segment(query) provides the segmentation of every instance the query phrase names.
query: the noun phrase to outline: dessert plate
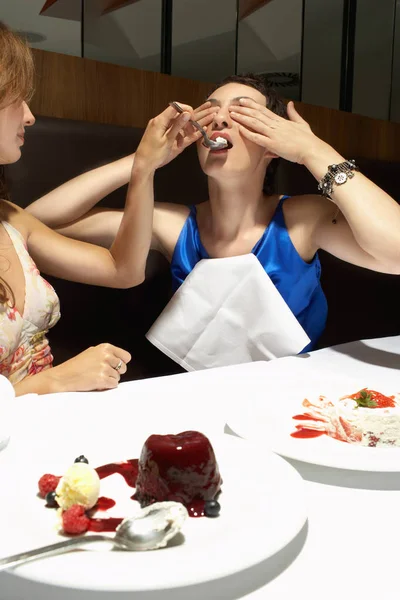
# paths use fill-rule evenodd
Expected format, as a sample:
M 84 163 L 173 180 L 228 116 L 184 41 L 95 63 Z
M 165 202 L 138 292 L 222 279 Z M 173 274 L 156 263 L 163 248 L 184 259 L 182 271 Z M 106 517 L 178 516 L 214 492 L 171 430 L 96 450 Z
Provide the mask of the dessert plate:
M 138 591 L 166 589 L 200 583 L 220 578 L 240 571 L 267 559 L 287 545 L 299 532 L 306 520 L 306 512 L 302 479 L 295 469 L 279 456 L 268 452 L 258 453 L 252 443 L 224 434 L 211 438 L 223 480 L 222 492 L 220 496 L 221 512 L 218 518 L 187 518 L 182 531 L 184 538 L 166 549 L 148 552 L 133 552 L 107 551 L 99 545 L 99 550 L 85 550 L 45 559 L 18 567 L 13 571 L 15 575 L 39 582 L 76 589 L 120 591 Z M 1 475 L 7 486 L 0 499 L 0 558 L 15 553 L 64 539 L 56 532 L 57 510 L 45 508 L 44 501 L 37 496 L 37 481 L 44 472 L 62 474 L 78 454 L 83 451 L 94 467 L 113 461 L 137 457 L 144 441 L 153 429 L 134 439 L 122 441 L 115 438 L 112 443 L 92 437 L 85 448 L 77 447 L 73 439 L 66 440 L 46 453 L 41 449 L 32 449 L 23 469 L 23 460 L 16 460 L 2 468 Z M 108 516 L 116 516 L 120 506 L 129 511 L 128 505 L 139 505 L 130 498 L 133 490 L 128 488 L 120 475 L 115 474 L 101 481 L 101 494 L 118 500 Z
M 228 409 L 227 424 L 234 433 L 247 440 L 253 441 L 259 446 L 273 451 L 285 457 L 317 465 L 343 469 L 376 472 L 400 472 L 400 447 L 384 448 L 376 448 L 364 447 L 336 440 L 325 435 L 308 439 L 294 438 L 290 434 L 295 431 L 295 426 L 300 421 L 293 421 L 292 416 L 306 412 L 301 402 L 306 398 L 312 400 L 324 395 L 330 398 L 338 398 L 367 387 L 389 395 L 400 392 L 400 377 L 384 378 L 375 375 L 371 368 L 371 376 L 362 378 L 341 376 L 319 370 L 318 372 L 296 373 L 286 378 L 272 375 L 267 378 L 262 392 L 247 399 L 245 403 L 233 405 Z

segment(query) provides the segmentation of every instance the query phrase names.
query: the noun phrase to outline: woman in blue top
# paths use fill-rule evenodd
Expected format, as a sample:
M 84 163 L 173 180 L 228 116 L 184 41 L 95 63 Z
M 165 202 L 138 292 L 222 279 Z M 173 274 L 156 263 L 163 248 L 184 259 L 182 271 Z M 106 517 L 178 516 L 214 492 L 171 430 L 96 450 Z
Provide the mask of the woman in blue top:
M 279 201 L 269 223 L 265 228 L 260 238 L 250 250 L 258 259 L 293 313 L 309 337 L 311 341 L 304 351 L 312 349 L 324 329 L 327 315 L 327 302 L 320 283 L 320 263 L 317 255 L 309 262 L 305 262 L 297 251 L 291 240 L 286 226 L 283 207 L 287 196 L 283 196 Z M 192 206 L 188 217 L 184 224 L 173 253 L 171 263 L 171 268 L 174 292 L 181 285 L 187 276 L 199 261 L 210 257 L 201 240 L 197 218 L 198 207 Z
M 216 151 L 205 148 L 199 135 L 188 123 L 183 130 L 176 127 L 177 112 L 171 106 L 150 122 L 135 155 L 129 191 L 136 199 L 138 264 L 144 269 L 150 247 L 163 253 L 171 263 L 174 290 L 178 288 L 199 261 L 204 258 L 237 256 L 253 252 L 310 338 L 313 347 L 325 326 L 327 311 L 326 300 L 320 285 L 320 266 L 317 251 L 321 248 L 350 263 L 385 273 L 400 274 L 400 208 L 394 200 L 360 173 L 335 150 L 316 136 L 290 103 L 287 108 L 265 84 L 263 80 L 255 76 L 235 76 L 225 79 L 197 111 L 184 104 L 186 122 L 191 116 L 206 127 L 211 138 L 224 137 L 230 143 L 227 149 Z M 155 171 L 186 147 L 197 140 L 200 165 L 208 177 L 209 199 L 196 207 L 154 202 L 153 184 Z M 98 209 L 69 225 L 62 226 L 65 207 L 51 205 L 43 199 L 30 206 L 31 211 L 66 235 L 107 245 L 111 243 L 121 220 L 121 212 Z M 265 185 L 278 157 L 305 165 L 331 196 L 313 195 L 290 197 L 274 195 Z M 68 211 L 71 220 L 81 216 L 78 212 Z

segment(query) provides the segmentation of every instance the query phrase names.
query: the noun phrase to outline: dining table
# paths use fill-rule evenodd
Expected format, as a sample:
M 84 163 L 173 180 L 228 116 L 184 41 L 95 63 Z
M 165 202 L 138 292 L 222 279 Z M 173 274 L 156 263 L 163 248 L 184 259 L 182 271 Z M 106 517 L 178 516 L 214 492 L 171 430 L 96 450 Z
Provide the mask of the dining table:
M 336 468 L 289 458 L 284 458 L 303 478 L 307 513 L 306 521 L 294 538 L 274 555 L 258 563 L 230 575 L 193 585 L 144 591 L 110 591 L 75 589 L 46 584 L 18 576 L 18 569 L 0 572 L 0 600 L 98 600 L 102 599 L 185 600 L 275 600 L 286 598 L 317 600 L 396 598 L 399 583 L 397 545 L 400 540 L 400 469 L 389 472 Z M 310 377 L 322 371 L 334 379 L 344 374 L 368 379 L 372 372 L 382 380 L 398 381 L 400 391 L 400 336 L 356 341 L 314 351 L 296 356 L 121 383 L 116 391 L 104 392 L 76 393 L 84 416 L 98 411 L 109 414 L 111 432 L 107 444 L 112 444 L 113 436 L 125 435 L 141 404 L 150 402 L 154 415 L 174 414 L 180 427 L 195 425 L 197 429 L 232 436 L 236 435 L 227 422 L 227 416 L 234 407 L 263 397 L 269 380 L 290 379 L 295 383 L 297 377 Z M 79 415 L 59 413 L 56 394 L 51 397 L 28 395 L 15 399 L 20 417 L 13 428 L 8 446 L 0 452 L 0 480 L 3 486 L 11 465 L 20 461 L 21 444 L 30 440 L 32 446 L 55 442 L 54 428 L 73 427 L 79 420 Z M 35 436 L 35 423 L 41 420 L 53 433 L 48 442 Z M 121 414 L 121 405 L 116 401 L 123 394 L 126 412 Z M 243 544 L 235 550 L 239 553 L 247 553 Z M 77 439 L 84 439 L 83 433 L 78 431 Z M 112 408 L 118 405 L 117 414 Z

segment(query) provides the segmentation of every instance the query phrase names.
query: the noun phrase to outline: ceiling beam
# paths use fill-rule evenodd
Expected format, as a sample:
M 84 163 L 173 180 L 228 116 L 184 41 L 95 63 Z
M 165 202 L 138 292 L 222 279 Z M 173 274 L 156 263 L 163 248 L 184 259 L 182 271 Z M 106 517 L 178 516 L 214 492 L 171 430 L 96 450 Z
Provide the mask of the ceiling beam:
M 81 0 L 47 0 L 44 4 L 39 14 L 41 16 L 64 19 L 74 21 L 81 21 L 82 14 L 82 7 Z
M 104 15 L 112 12 L 118 9 L 135 3 L 140 0 L 103 0 L 103 9 L 101 14 Z M 44 5 L 39 13 L 42 15 L 49 10 L 52 6 L 58 2 L 58 0 L 46 0 Z M 63 8 L 60 6 L 61 10 Z
M 102 15 L 104 15 L 112 12 L 118 9 L 135 3 L 139 1 L 140 0 L 106 0 L 105 3 L 105 7 L 102 12 Z
M 46 11 L 54 4 L 58 1 L 56 0 L 46 0 L 46 1 L 39 14 L 43 14 Z
M 239 5 L 239 21 L 244 19 L 262 7 L 263 7 L 273 0 L 240 0 Z M 133 4 L 140 0 L 103 0 L 104 6 L 102 14 L 107 14 L 125 6 Z M 47 0 L 40 12 L 41 15 L 59 0 Z
M 239 21 L 244 19 L 259 9 L 271 2 L 273 0 L 239 0 Z

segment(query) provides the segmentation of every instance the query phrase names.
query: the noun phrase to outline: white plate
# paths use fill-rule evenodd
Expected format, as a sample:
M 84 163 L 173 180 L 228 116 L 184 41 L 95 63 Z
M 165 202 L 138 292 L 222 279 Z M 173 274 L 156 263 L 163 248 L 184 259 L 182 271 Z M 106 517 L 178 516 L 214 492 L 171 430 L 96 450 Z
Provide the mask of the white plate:
M 371 367 L 371 377 L 351 378 L 318 371 L 291 375 L 288 371 L 287 378 L 270 376 L 265 379 L 265 385 L 257 396 L 250 397 L 246 402 L 231 407 L 227 419 L 227 423 L 231 430 L 244 439 L 250 440 L 285 457 L 313 464 L 335 468 L 376 472 L 400 472 L 400 448 L 375 448 L 363 447 L 336 440 L 325 435 L 309 439 L 294 438 L 290 436 L 299 422 L 292 419 L 294 415 L 304 412 L 302 403 L 305 398 L 316 399 L 321 394 L 330 397 L 339 397 L 366 387 L 377 390 L 389 395 L 400 391 L 400 377 L 395 375 L 391 378 L 383 379 L 376 375 Z
M 10 437 L 12 426 L 12 422 L 13 404 L 15 400 L 15 394 L 13 386 L 5 377 L 0 375 L 0 451 L 5 448 L 8 444 Z
M 124 591 L 157 590 L 197 584 L 226 576 L 247 568 L 269 558 L 290 542 L 300 530 L 306 519 L 302 479 L 294 468 L 281 458 L 269 452 L 258 454 L 252 444 L 228 435 L 211 438 L 223 478 L 223 491 L 220 497 L 221 513 L 217 519 L 188 519 L 183 529 L 184 543 L 157 551 L 140 553 L 96 551 L 75 552 L 17 567 L 14 572 L 18 576 L 48 584 L 78 589 Z M 134 452 L 127 453 L 128 442 L 113 441 L 112 450 L 101 440 L 89 442 L 87 448 L 77 447 L 73 440 L 49 450 L 47 457 L 42 449 L 31 450 L 27 463 L 30 469 L 21 469 L 23 457 L 3 467 L 1 475 L 8 482 L 0 500 L 0 557 L 58 541 L 61 537 L 53 530 L 57 511 L 45 508 L 44 501 L 36 497 L 37 479 L 45 472 L 62 473 L 78 454 L 84 452 L 94 465 L 137 456 L 146 435 L 139 443 L 132 444 Z M 117 474 L 103 480 L 101 493 L 134 504 L 128 499 L 132 492 Z
M 0 451 L 4 449 L 8 444 L 9 442 L 10 436 L 6 434 L 0 434 Z

